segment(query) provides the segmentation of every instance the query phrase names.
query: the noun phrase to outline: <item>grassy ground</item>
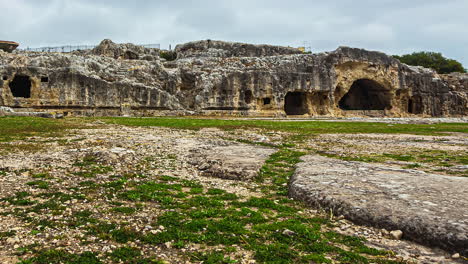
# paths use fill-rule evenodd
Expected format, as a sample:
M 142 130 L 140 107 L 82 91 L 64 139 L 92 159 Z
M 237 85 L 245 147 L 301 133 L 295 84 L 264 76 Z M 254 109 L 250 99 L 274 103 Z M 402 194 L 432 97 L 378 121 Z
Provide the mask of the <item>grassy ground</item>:
M 290 132 L 302 134 L 345 133 L 399 133 L 433 135 L 437 135 L 448 132 L 457 132 L 468 133 L 468 124 L 464 123 L 415 124 L 394 124 L 363 122 L 338 122 L 316 121 L 287 121 L 241 120 L 200 119 L 182 118 L 128 118 L 111 117 L 98 119 L 110 124 L 116 124 L 132 126 L 156 126 L 183 129 L 219 128 L 226 129 L 253 128 L 261 128 L 269 130 Z M 97 119 L 84 119 L 80 118 L 66 119 L 49 119 L 29 117 L 0 117 L 0 142 L 10 141 L 20 139 L 32 136 L 61 136 L 67 129 L 76 128 L 82 128 L 84 123 L 90 122 Z
M 83 121 L 66 119 L 50 119 L 30 117 L 0 117 L 0 142 L 5 142 L 15 140 L 19 140 L 34 136 L 63 136 L 67 129 L 78 128 L 82 128 Z
M 338 133 L 399 133 L 429 135 L 438 135 L 448 132 L 459 132 L 468 133 L 468 124 L 464 123 L 415 124 L 392 124 L 364 122 L 338 122 L 316 121 L 281 121 L 249 120 L 230 120 L 208 119 L 172 118 L 103 118 L 104 121 L 111 124 L 116 124 L 134 126 L 156 126 L 183 129 L 198 129 L 212 127 L 227 129 L 252 128 L 261 128 L 269 130 L 290 132 L 308 135 L 309 134 Z
M 166 118 L 102 118 L 106 123 L 134 126 L 158 126 L 182 129 L 195 129 L 214 127 L 225 129 L 244 128 L 261 128 L 267 131 L 281 131 L 290 132 L 290 136 L 277 147 L 278 151 L 269 158 L 261 169 L 256 180 L 262 193 L 261 197 L 242 197 L 224 190 L 206 187 L 199 183 L 171 176 L 147 174 L 139 164 L 128 168 L 131 172 L 124 175 L 114 172 L 111 164 L 102 164 L 92 155 L 76 161 L 65 175 L 74 175 L 76 185 L 63 190 L 60 179 L 51 177 L 45 172 L 30 171 L 31 180 L 24 184 L 37 190 L 34 194 L 26 191 L 1 199 L 0 204 L 4 209 L 2 215 L 15 217 L 30 226 L 32 237 L 54 230 L 77 230 L 87 235 L 80 238 L 82 245 L 95 243 L 94 237 L 101 241 L 109 241 L 120 245 L 110 253 L 94 252 L 83 252 L 75 253 L 45 245 L 34 244 L 25 248 L 18 248 L 16 254 L 23 257 L 22 263 L 40 264 L 51 263 L 128 263 L 139 264 L 164 262 L 148 253 L 153 247 L 166 245 L 187 261 L 194 263 L 238 263 L 247 254 L 259 263 L 399 263 L 393 256 L 392 252 L 381 251 L 366 246 L 362 238 L 346 236 L 332 231 L 333 223 L 328 217 L 305 214 L 306 208 L 303 204 L 287 198 L 287 181 L 294 172 L 295 165 L 307 151 L 303 144 L 309 135 L 321 133 L 394 133 L 435 134 L 447 132 L 467 132 L 467 124 L 407 125 L 390 125 L 381 123 L 329 122 L 305 122 L 239 121 Z M 78 128 L 73 122 L 92 122 L 96 119 L 73 119 L 59 120 L 28 118 L 0 118 L 0 140 L 5 142 L 24 139 L 30 136 L 58 136 L 66 134 L 67 128 Z M 165 211 L 149 224 L 153 232 L 143 231 L 144 227 L 132 228 L 124 217 L 107 217 L 85 210 L 66 210 L 71 201 L 86 204 L 91 202 L 98 203 L 101 208 L 111 208 L 102 215 L 132 216 L 147 208 L 159 208 Z M 15 236 L 15 231 L 0 232 L 0 240 Z M 144 160 L 140 162 L 154 163 L 156 167 L 158 161 Z M 0 170 L 0 177 L 12 172 Z M 189 250 L 196 245 L 198 250 Z

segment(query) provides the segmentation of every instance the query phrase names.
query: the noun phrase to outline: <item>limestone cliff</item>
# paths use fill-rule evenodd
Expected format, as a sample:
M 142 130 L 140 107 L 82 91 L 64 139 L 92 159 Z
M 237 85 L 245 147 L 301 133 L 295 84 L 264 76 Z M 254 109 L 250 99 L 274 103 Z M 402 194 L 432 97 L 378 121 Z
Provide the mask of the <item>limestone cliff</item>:
M 345 47 L 341 47 L 332 52 L 315 54 L 303 54 L 294 48 L 213 41 L 193 42 L 177 46 L 176 50 L 178 59 L 174 61 L 165 61 L 158 58 L 159 50 L 145 48 L 130 44 L 117 44 L 105 39 L 99 46 L 92 50 L 68 53 L 47 53 L 19 52 L 11 54 L 0 51 L 0 105 L 23 109 L 52 109 L 76 114 L 99 115 L 159 115 L 167 112 L 181 114 L 252 115 L 273 116 L 296 115 L 321 115 L 338 116 L 355 115 L 406 116 L 414 114 L 429 116 L 461 116 L 467 114 L 468 102 L 468 74 L 439 75 L 429 69 L 408 66 L 383 53 Z

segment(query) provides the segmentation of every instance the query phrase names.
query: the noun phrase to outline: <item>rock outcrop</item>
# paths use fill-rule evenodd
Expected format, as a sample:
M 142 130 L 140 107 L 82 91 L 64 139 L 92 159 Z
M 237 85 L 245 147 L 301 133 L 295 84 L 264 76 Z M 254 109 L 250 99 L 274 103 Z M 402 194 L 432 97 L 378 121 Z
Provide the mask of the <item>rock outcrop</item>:
M 9 41 L 1 41 L 0 39 L 0 50 L 2 50 L 6 52 L 10 52 L 10 53 L 14 51 L 19 45 L 20 44 L 15 42 Z
M 177 46 L 176 50 L 178 59 L 171 61 L 159 60 L 159 50 L 140 47 L 132 44 L 115 44 L 109 40 L 105 40 L 93 50 L 67 53 L 49 53 L 21 52 L 11 54 L 0 51 L 0 105 L 22 109 L 52 109 L 69 113 L 92 115 L 153 115 L 176 114 L 282 116 L 289 115 L 316 115 L 339 116 L 359 115 L 382 116 L 462 116 L 467 114 L 468 104 L 468 74 L 440 75 L 429 69 L 408 66 L 383 53 L 345 47 L 341 47 L 332 52 L 315 54 L 304 54 L 295 48 L 208 41 L 193 42 Z
M 297 54 L 303 53 L 297 48 L 267 45 L 256 45 L 243 43 L 208 40 L 203 40 L 201 41 L 196 41 L 183 44 L 176 46 L 175 50 L 178 58 L 201 57 L 220 57 L 224 58 L 231 57 L 258 57 L 273 56 Z
M 91 50 L 91 54 L 110 57 L 115 59 L 140 60 L 146 60 L 151 61 L 159 59 L 159 49 L 147 48 L 129 43 L 125 44 L 117 44 L 108 39 L 101 42 L 98 46 Z

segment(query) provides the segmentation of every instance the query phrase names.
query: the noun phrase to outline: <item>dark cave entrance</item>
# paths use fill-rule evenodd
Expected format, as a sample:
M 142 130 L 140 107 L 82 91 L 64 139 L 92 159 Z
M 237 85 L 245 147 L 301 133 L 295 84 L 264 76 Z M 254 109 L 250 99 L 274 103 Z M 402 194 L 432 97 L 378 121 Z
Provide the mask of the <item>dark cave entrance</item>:
M 9 86 L 12 93 L 13 97 L 17 97 L 30 98 L 31 94 L 31 81 L 29 76 L 17 75 L 16 75 L 13 80 L 13 81 L 9 83 Z
M 306 93 L 300 92 L 288 92 L 286 95 L 285 100 L 284 111 L 285 111 L 287 115 L 301 115 L 308 114 L 309 112 L 307 101 L 307 97 Z
M 244 93 L 244 100 L 246 104 L 250 104 L 252 102 L 253 94 L 251 90 L 246 90 Z
M 411 114 L 414 112 L 413 107 L 413 101 L 410 97 L 410 99 L 408 99 L 408 113 L 412 113 Z
M 391 109 L 391 95 L 390 91 L 385 88 L 381 85 L 375 81 L 367 79 L 359 79 L 353 83 L 350 89 L 341 99 L 338 104 L 342 110 L 380 110 Z
M 420 95 L 416 95 L 411 97 L 408 99 L 408 113 L 413 114 L 422 114 L 424 111 L 424 107 L 422 98 Z

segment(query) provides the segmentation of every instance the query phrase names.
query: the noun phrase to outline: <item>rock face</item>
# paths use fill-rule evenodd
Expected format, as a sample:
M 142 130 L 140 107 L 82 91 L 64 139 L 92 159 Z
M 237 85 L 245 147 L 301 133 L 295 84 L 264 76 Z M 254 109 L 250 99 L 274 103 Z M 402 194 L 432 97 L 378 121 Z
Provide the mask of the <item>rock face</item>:
M 0 39 L 0 50 L 11 53 L 14 50 L 19 46 L 19 43 L 14 42 L 10 41 L 1 41 Z
M 14 54 L 0 52 L 0 105 L 23 109 L 52 109 L 69 113 L 92 115 L 161 115 L 165 114 L 240 115 L 274 116 L 303 115 L 351 116 L 356 115 L 385 116 L 462 116 L 467 114 L 468 104 L 468 74 L 439 75 L 429 69 L 408 66 L 382 53 L 346 47 L 341 47 L 331 53 L 303 54 L 295 48 L 212 41 L 199 41 L 176 46 L 177 60 L 164 62 L 158 58 L 159 50 L 145 48 L 131 44 L 116 44 L 109 40 L 105 40 L 93 50 L 68 53 L 48 53 L 18 52 Z
M 371 225 L 390 230 L 395 230 L 391 234 L 394 239 L 407 238 L 427 245 L 440 247 L 450 251 L 468 253 L 468 202 L 465 197 L 468 190 L 468 178 L 447 176 L 430 174 L 419 171 L 402 169 L 398 167 L 357 162 L 344 161 L 313 155 L 303 157 L 303 162 L 297 165 L 297 169 L 289 184 L 289 194 L 296 199 L 302 200 L 310 205 L 331 210 L 336 215 L 343 215 L 347 218 L 359 224 Z
M 296 48 L 276 46 L 266 45 L 257 45 L 242 43 L 233 43 L 220 41 L 206 40 L 191 42 L 176 46 L 175 50 L 178 58 L 203 57 L 220 57 L 224 58 L 231 57 L 256 57 L 275 56 L 293 54 L 302 54 L 302 52 Z
M 101 42 L 97 47 L 91 50 L 91 54 L 101 56 L 106 56 L 116 59 L 139 60 L 137 59 L 151 61 L 158 60 L 159 56 L 158 49 L 147 48 L 129 43 L 125 44 L 114 44 L 111 40 L 107 39 Z

